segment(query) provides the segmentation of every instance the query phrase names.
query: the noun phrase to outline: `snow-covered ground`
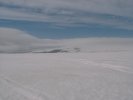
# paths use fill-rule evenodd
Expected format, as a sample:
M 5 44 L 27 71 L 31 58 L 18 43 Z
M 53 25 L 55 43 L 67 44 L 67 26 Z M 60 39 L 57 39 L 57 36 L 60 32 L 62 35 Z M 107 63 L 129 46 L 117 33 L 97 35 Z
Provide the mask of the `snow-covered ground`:
M 111 38 L 101 37 L 96 37 L 68 39 L 41 39 L 33 36 L 26 32 L 17 29 L 9 28 L 0 28 L 0 100 L 133 100 L 133 60 L 132 62 L 133 56 L 133 38 L 117 38 L 109 37 Z
M 0 54 L 0 100 L 133 100 L 133 60 L 132 62 L 133 57 L 132 50 L 126 50 L 124 51 L 111 51 L 105 52 L 71 53 L 61 53 L 51 54 L 41 53 L 33 54 L 35 53 L 15 54 Z

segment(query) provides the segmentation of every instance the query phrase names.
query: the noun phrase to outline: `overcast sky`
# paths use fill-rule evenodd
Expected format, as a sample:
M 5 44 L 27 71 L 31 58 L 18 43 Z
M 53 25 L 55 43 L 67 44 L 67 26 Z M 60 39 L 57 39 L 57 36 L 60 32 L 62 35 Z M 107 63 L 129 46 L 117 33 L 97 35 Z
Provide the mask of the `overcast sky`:
M 41 38 L 74 38 L 95 36 L 96 37 L 128 37 L 133 37 L 133 0 L 0 0 L 0 27 L 8 27 L 18 29 L 26 32 Z

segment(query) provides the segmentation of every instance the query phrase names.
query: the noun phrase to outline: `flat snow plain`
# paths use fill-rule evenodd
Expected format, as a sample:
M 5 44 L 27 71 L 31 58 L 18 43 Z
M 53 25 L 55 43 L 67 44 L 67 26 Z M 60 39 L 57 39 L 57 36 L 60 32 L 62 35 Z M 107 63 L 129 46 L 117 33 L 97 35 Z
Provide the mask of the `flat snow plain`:
M 102 52 L 80 53 L 67 53 L 47 54 L 40 53 L 33 54 L 35 53 L 19 54 L 0 54 L 0 100 L 133 100 L 133 56 L 132 51 L 119 51 L 115 52 L 114 51 L 110 52 Z

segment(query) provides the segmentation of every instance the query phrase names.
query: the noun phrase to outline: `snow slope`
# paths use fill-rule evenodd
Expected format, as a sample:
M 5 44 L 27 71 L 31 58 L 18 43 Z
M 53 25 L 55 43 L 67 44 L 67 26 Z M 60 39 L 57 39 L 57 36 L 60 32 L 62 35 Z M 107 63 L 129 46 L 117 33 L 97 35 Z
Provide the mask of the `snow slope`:
M 56 41 L 54 41 L 47 39 L 40 39 L 29 34 L 27 32 L 12 28 L 5 28 L 0 27 L 0 53 L 22 53 L 34 51 L 39 49 L 44 50 L 47 48 L 55 47 L 55 45 Z M 60 46 L 57 43 L 56 47 Z
M 95 52 L 99 51 L 103 52 L 112 51 L 118 52 L 119 51 L 123 51 L 131 49 L 133 50 L 133 38 L 91 38 L 93 37 L 88 38 L 84 38 L 68 39 L 56 39 L 58 40 L 52 39 L 41 39 L 33 36 L 28 33 L 21 30 L 16 29 L 12 28 L 0 28 L 0 53 L 20 53 L 35 52 L 33 53 L 42 52 L 47 52 L 55 50 L 60 50 L 61 49 L 62 51 L 75 52 L 75 51 L 82 52 Z
M 89 38 L 67 39 L 58 40 L 48 39 L 40 39 L 20 30 L 11 28 L 0 28 L 0 100 L 133 100 L 133 60 L 132 62 L 133 56 L 133 38 Z M 52 54 L 40 53 L 48 51 L 52 52 L 59 51 L 69 51 L 69 53 L 58 53 Z M 77 51 L 79 53 L 73 53 Z M 7 53 L 13 53 L 11 54 L 5 54 Z M 17 52 L 18 54 L 12 54 Z M 19 53 L 24 53 L 20 55 Z
M 28 54 L 0 54 L 0 100 L 133 100 L 133 64 L 132 60 L 133 58 L 132 51 L 118 51 L 116 52 L 108 52 L 74 53 L 69 53 L 47 54 L 32 54 L 34 53 Z

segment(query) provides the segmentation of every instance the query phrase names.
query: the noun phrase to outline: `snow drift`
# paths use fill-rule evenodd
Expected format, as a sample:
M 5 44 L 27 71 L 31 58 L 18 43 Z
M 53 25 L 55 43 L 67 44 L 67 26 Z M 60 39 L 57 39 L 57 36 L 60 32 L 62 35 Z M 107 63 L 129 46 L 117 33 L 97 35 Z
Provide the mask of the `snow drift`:
M 42 42 L 38 39 L 30 35 L 29 35 L 26 33 L 22 31 L 16 29 L 8 28 L 0 28 L 0 52 L 25 52 L 29 51 L 34 48 L 36 47 L 36 45 L 41 43 Z
M 0 52 L 3 53 L 21 53 L 30 52 L 35 50 L 42 49 L 50 48 L 51 46 L 54 47 L 54 40 L 53 42 L 47 39 L 43 40 L 33 36 L 23 31 L 17 30 L 19 29 L 7 28 L 0 28 Z

